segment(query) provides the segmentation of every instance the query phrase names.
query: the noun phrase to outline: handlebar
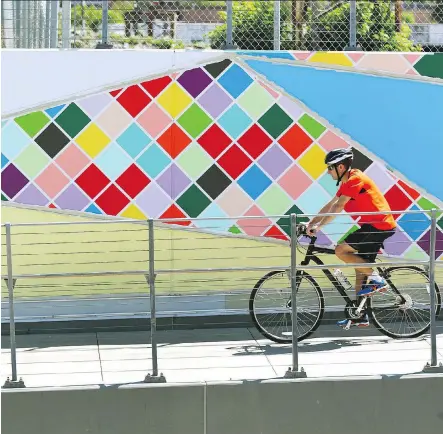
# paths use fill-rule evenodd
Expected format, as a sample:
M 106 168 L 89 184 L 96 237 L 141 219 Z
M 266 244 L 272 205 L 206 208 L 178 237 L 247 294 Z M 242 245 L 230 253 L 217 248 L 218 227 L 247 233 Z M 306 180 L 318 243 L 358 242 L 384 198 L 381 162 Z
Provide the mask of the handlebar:
M 296 235 L 297 238 L 304 235 L 312 239 L 317 238 L 314 234 L 314 236 L 311 236 L 307 235 L 307 225 L 303 223 L 299 223 L 301 224 L 297 224 Z

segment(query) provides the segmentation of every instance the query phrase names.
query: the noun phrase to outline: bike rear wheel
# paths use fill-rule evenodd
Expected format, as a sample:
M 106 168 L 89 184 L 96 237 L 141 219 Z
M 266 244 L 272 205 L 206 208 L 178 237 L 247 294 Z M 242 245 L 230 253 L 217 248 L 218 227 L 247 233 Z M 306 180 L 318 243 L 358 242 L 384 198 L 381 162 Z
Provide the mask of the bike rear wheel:
M 258 281 L 251 292 L 249 303 L 249 310 L 253 322 L 262 335 L 271 340 L 278 343 L 292 343 L 292 337 L 291 285 L 286 271 L 272 271 Z M 322 291 L 313 277 L 304 272 L 299 272 L 297 279 L 298 286 L 297 295 L 297 305 L 298 341 L 305 339 L 316 330 L 324 314 L 324 300 Z
M 428 276 L 426 272 L 419 267 L 394 267 L 386 269 L 383 275 L 389 285 L 386 292 L 376 294 L 370 298 L 369 307 L 369 313 L 375 325 L 381 333 L 393 338 L 414 338 L 422 335 L 428 331 L 430 326 L 430 293 L 431 289 Z M 441 307 L 441 298 L 440 291 L 436 283 L 434 289 L 436 306 L 435 313 L 438 317 Z

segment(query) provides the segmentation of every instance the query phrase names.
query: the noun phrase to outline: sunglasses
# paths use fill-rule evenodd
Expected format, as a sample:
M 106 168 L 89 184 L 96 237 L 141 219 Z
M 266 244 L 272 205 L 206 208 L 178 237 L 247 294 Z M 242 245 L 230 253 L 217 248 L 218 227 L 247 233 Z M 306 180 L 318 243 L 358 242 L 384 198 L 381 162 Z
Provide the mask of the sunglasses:
M 334 165 L 328 165 L 327 168 L 328 171 L 332 171 L 335 167 Z

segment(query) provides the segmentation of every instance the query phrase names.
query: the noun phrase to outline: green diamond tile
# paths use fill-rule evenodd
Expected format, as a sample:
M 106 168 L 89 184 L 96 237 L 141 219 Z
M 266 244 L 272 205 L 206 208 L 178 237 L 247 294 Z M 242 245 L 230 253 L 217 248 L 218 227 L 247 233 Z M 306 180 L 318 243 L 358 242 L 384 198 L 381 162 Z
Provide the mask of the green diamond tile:
M 432 208 L 439 209 L 439 207 L 432 202 L 426 198 L 422 197 L 417 202 L 418 205 L 424 210 L 428 211 L 434 209 Z M 440 217 L 442 213 L 441 212 L 437 212 L 437 217 Z
M 190 217 L 195 218 L 199 216 L 202 212 L 210 203 L 210 201 L 206 195 L 196 186 L 192 185 L 176 202 Z
M 424 55 L 418 62 L 413 65 L 415 69 L 420 75 L 429 77 L 442 78 L 443 80 L 443 53 L 435 53 L 431 55 Z
M 304 114 L 298 121 L 301 126 L 315 139 L 317 139 L 326 129 L 325 127 L 310 116 L 306 114 Z
M 443 217 L 441 218 L 439 219 L 441 220 L 438 220 L 437 224 L 443 231 Z
M 240 234 L 242 233 L 240 229 L 236 226 L 234 225 L 230 227 L 228 231 L 234 234 Z
M 292 123 L 292 118 L 283 110 L 275 103 L 258 121 L 258 123 L 275 139 L 281 135 Z
M 19 169 L 30 179 L 34 178 L 48 163 L 50 159 L 47 154 L 36 145 L 35 144 L 31 144 L 20 154 L 14 162 Z
M 252 118 L 255 120 L 265 112 L 271 106 L 274 101 L 273 97 L 260 85 L 255 81 L 237 100 L 237 102 L 242 109 Z
M 8 200 L 2 193 L 1 195 L 1 200 L 4 201 L 8 201 Z
M 188 108 L 178 120 L 178 122 L 193 138 L 197 138 L 211 123 L 211 119 L 198 105 L 194 103 Z
M 289 217 L 283 217 L 278 220 L 277 220 L 276 224 L 289 236 L 291 235 L 290 221 L 290 217 L 289 216 L 294 213 L 297 214 L 303 214 L 303 211 L 300 209 L 295 205 L 292 206 L 292 207 L 287 210 L 284 214 L 288 216 Z M 298 217 L 297 215 L 296 221 L 297 223 L 308 222 L 309 218 L 305 216 Z
M 343 242 L 346 237 L 352 233 L 359 229 L 360 228 L 356 225 L 355 225 L 351 227 L 352 228 L 348 230 L 346 234 L 342 236 L 338 242 L 339 243 Z
M 212 158 L 198 145 L 194 143 L 187 148 L 176 160 L 181 169 L 185 172 L 187 176 L 194 180 L 196 179 L 210 167 L 213 162 Z
M 74 103 L 72 103 L 54 120 L 72 139 L 90 122 L 90 118 Z
M 284 191 L 277 185 L 273 185 L 264 192 L 260 197 L 260 199 L 256 202 L 267 215 L 280 215 L 286 211 L 292 205 L 292 201 Z
M 31 113 L 15 118 L 15 122 L 31 137 L 33 137 L 46 125 L 51 121 L 43 112 L 39 111 Z

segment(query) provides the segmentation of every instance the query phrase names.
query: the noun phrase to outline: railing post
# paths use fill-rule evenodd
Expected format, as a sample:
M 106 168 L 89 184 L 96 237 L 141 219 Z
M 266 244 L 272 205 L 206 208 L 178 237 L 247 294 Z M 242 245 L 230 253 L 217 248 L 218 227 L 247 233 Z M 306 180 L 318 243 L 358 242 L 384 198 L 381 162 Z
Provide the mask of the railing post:
M 281 42 L 280 22 L 281 20 L 280 0 L 274 0 L 274 37 L 273 46 L 274 50 L 280 50 Z
M 306 373 L 302 367 L 299 371 L 298 350 L 298 333 L 297 310 L 297 262 L 296 258 L 297 246 L 297 219 L 296 214 L 291 214 L 290 218 L 291 232 L 291 270 L 290 274 L 291 278 L 291 299 L 292 321 L 292 368 L 289 368 L 285 374 L 284 378 L 306 378 Z
M 350 25 L 349 42 L 349 46 L 345 49 L 348 51 L 352 51 L 357 49 L 357 26 L 356 5 L 356 0 L 350 0 Z
M 102 41 L 97 44 L 96 48 L 99 49 L 108 49 L 112 48 L 112 45 L 108 43 L 108 26 L 109 4 L 109 0 L 105 0 L 103 1 L 102 12 Z
M 11 357 L 12 379 L 8 378 L 2 388 L 18 388 L 25 387 L 23 380 L 17 380 L 16 344 L 15 324 L 14 305 L 14 289 L 15 283 L 13 280 L 12 251 L 11 242 L 11 224 L 7 222 L 5 226 L 6 232 L 6 242 L 7 264 L 7 272 L 8 276 L 7 280 L 8 292 L 8 300 L 10 321 L 10 345 Z
M 228 0 L 226 3 L 226 12 L 227 16 L 226 21 L 226 42 L 224 48 L 224 49 L 228 50 L 232 49 L 236 49 L 236 47 L 233 42 L 233 13 L 232 0 Z
M 443 372 L 443 366 L 441 362 L 437 365 L 437 352 L 436 329 L 436 317 L 435 313 L 436 309 L 435 284 L 435 260 L 436 252 L 437 210 L 432 208 L 431 213 L 431 226 L 430 241 L 429 264 L 429 274 L 430 296 L 430 329 L 431 351 L 431 364 L 427 363 L 422 372 Z
M 51 0 L 50 15 L 50 48 L 57 48 L 58 44 L 58 28 L 59 2 L 56 0 Z
M 157 350 L 156 331 L 156 327 L 155 282 L 156 276 L 155 271 L 154 252 L 155 254 L 154 235 L 154 222 L 151 218 L 148 222 L 149 252 L 149 273 L 146 277 L 149 284 L 150 292 L 150 296 L 151 328 L 151 342 L 152 354 L 153 374 L 147 374 L 144 381 L 149 383 L 163 383 L 167 381 L 163 374 L 158 375 L 158 359 Z
M 71 48 L 70 44 L 71 34 L 70 36 L 71 28 L 71 0 L 63 0 L 62 5 L 62 48 L 66 49 Z

